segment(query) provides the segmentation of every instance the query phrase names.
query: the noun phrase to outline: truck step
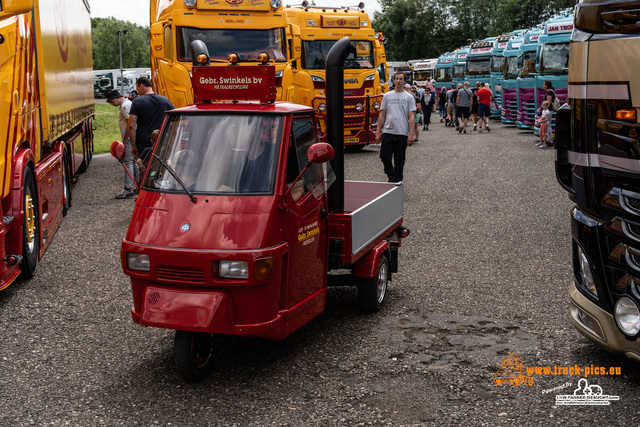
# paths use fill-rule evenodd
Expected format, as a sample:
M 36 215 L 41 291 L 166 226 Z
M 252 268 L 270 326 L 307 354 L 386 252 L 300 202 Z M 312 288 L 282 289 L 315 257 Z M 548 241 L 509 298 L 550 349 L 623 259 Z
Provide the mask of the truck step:
M 14 220 L 14 216 L 3 216 L 3 220 L 4 226 L 8 226 Z

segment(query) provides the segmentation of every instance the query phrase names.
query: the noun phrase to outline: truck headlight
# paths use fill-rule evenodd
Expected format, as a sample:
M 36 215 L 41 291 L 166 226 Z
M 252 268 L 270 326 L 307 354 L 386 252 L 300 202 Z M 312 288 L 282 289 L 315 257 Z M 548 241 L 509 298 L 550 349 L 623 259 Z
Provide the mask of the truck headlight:
M 582 288 L 587 291 L 591 293 L 595 298 L 598 298 L 598 295 L 591 270 L 588 260 L 586 256 L 580 247 L 578 247 L 578 264 L 579 272 L 581 280 Z
M 373 106 L 376 111 L 380 109 L 381 105 L 379 101 L 375 101 L 373 105 Z
M 249 276 L 248 264 L 247 261 L 226 260 L 222 260 L 219 264 L 219 276 L 222 278 L 247 280 Z
M 318 107 L 318 110 L 322 113 L 326 111 L 326 104 L 324 103 L 320 103 Z
M 188 7 L 192 7 L 196 5 L 197 0 L 184 0 L 184 4 Z
M 356 105 L 356 109 L 358 112 L 362 112 L 364 109 L 364 107 L 362 103 L 357 103 Z
M 614 318 L 619 329 L 627 336 L 636 336 L 640 331 L 640 312 L 635 302 L 626 296 L 623 296 L 616 301 L 614 309 Z
M 149 256 L 145 254 L 141 254 L 128 252 L 126 257 L 127 267 L 129 270 L 150 272 L 150 265 Z

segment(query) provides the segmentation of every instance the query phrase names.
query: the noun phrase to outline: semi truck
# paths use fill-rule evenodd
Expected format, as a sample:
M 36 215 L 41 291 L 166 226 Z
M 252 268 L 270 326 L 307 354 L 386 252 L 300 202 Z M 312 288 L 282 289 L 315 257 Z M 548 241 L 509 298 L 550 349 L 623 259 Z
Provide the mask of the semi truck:
M 640 131 L 638 112 L 640 105 L 640 53 L 637 48 L 640 41 L 640 25 L 637 1 L 621 1 L 599 2 L 583 1 L 576 6 L 574 25 L 570 46 L 568 78 L 568 101 L 556 114 L 556 177 L 575 205 L 571 211 L 571 252 L 573 276 L 569 290 L 568 317 L 575 328 L 588 339 L 611 352 L 640 361 L 640 203 L 640 153 L 638 146 Z
M 491 62 L 496 38 L 493 37 L 472 43 L 467 56 L 465 72 L 465 78 L 470 84 L 472 88 L 475 84 L 475 82 L 484 82 L 490 84 L 491 66 Z
M 519 69 L 518 76 L 516 80 L 517 100 L 516 124 L 517 128 L 532 130 L 534 126 L 537 107 L 536 90 L 536 82 L 538 54 L 539 43 L 542 32 L 541 28 L 535 27 L 525 33 L 523 42 L 520 46 Z
M 422 60 L 417 62 L 413 64 L 413 83 L 421 87 L 425 86 L 427 82 L 433 80 L 435 77 L 435 67 L 438 60 L 436 57 L 432 59 Z
M 510 38 L 503 53 L 505 61 L 502 84 L 501 83 L 502 100 L 501 123 L 511 124 L 515 123 L 517 117 L 518 101 L 516 80 L 518 76 L 519 66 L 518 62 L 520 53 L 520 46 L 523 41 L 523 37 L 519 35 Z
M 449 52 L 441 55 L 438 59 L 436 66 L 435 86 L 436 94 L 439 95 L 442 90 L 448 91 L 451 87 L 452 83 L 452 79 L 453 63 L 455 59 L 455 53 Z
M 514 35 L 509 33 L 498 36 L 495 40 L 492 55 L 490 69 L 490 86 L 493 92 L 495 103 L 492 104 L 491 109 L 491 118 L 500 118 L 502 111 L 502 82 L 505 64 L 506 60 L 505 61 L 504 51 L 509 40 Z
M 0 289 L 7 288 L 21 273 L 25 279 L 35 275 L 39 261 L 48 247 L 71 203 L 71 185 L 76 174 L 85 170 L 91 160 L 93 146 L 92 135 L 92 122 L 94 115 L 91 27 L 88 2 L 84 0 L 71 0 L 64 2 L 29 0 L 3 1 L 0 6 L 0 79 L 3 83 L 0 95 L 4 99 L 0 104 L 0 149 L 4 155 L 0 162 L 0 215 L 2 219 L 0 226 Z
M 93 77 L 94 79 L 94 98 L 104 98 L 107 92 L 115 88 L 115 83 L 114 76 L 113 72 L 107 71 L 102 72 L 100 71 L 94 71 Z
M 190 75 L 193 61 L 188 47 L 193 40 L 202 40 L 209 49 L 211 66 L 228 66 L 231 60 L 238 64 L 256 64 L 261 54 L 269 54 L 269 60 L 276 68 L 277 100 L 296 101 L 290 62 L 300 61 L 300 44 L 293 44 L 289 52 L 287 41 L 291 39 L 292 33 L 299 33 L 299 28 L 289 26 L 280 0 L 260 1 L 227 1 L 219 0 L 197 1 L 192 0 L 182 1 L 150 0 L 151 63 L 153 86 L 156 93 L 166 96 L 176 108 L 193 104 L 193 95 Z
M 546 91 L 544 88 L 544 82 L 548 80 L 552 83 L 555 92 L 562 106 L 567 100 L 568 88 L 569 48 L 571 34 L 574 27 L 573 21 L 574 17 L 572 8 L 558 14 L 548 20 L 545 24 L 543 33 L 540 38 L 540 44 L 538 64 L 538 72 L 535 78 L 536 84 L 536 95 L 537 105 L 540 106 L 542 101 L 546 98 Z M 553 115 L 550 125 L 555 130 L 555 115 Z M 535 131 L 539 131 L 536 126 Z
M 394 90 L 393 80 L 393 76 L 397 73 L 404 73 L 406 78 L 406 83 L 411 84 L 413 83 L 412 67 L 409 62 L 395 61 L 388 62 L 389 76 L 389 85 L 388 90 Z
M 452 84 L 458 85 L 459 84 L 463 84 L 465 81 L 465 74 L 467 57 L 469 52 L 469 46 L 465 46 L 458 49 L 454 52 L 455 57 L 453 62 L 452 73 Z
M 358 149 L 375 142 L 375 134 L 383 93 L 381 88 L 385 81 L 380 81 L 380 67 L 385 67 L 386 57 L 381 35 L 373 30 L 369 16 L 364 10 L 364 2 L 357 7 L 328 8 L 311 6 L 305 1 L 299 6 L 288 6 L 284 9 L 288 24 L 300 30 L 291 36 L 293 45 L 301 47 L 301 59 L 291 63 L 297 103 L 310 106 L 317 110 L 321 136 L 321 140 L 325 141 L 327 115 L 326 102 L 326 77 L 325 68 L 326 58 L 332 46 L 343 37 L 349 36 L 352 46 L 352 51 L 345 63 L 344 76 L 344 145 L 351 149 Z

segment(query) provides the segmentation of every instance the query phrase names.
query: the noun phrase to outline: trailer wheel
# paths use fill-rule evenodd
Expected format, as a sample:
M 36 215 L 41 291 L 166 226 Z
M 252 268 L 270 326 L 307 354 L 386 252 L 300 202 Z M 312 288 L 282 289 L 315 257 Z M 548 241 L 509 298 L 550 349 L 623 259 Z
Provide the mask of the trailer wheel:
M 387 287 L 389 279 L 389 262 L 387 257 L 384 253 L 380 258 L 378 268 L 378 272 L 377 276 L 370 279 L 365 279 L 360 282 L 358 289 L 358 300 L 360 309 L 367 312 L 373 313 L 379 311 L 383 305 L 386 294 Z
M 30 278 L 34 276 L 37 269 L 39 253 L 39 241 L 40 237 L 38 205 L 35 181 L 31 168 L 27 168 L 24 175 L 23 198 L 24 215 L 23 232 L 23 248 L 22 253 L 23 259 L 21 265 L 23 277 Z
M 177 370 L 184 379 L 188 382 L 196 382 L 204 379 L 210 374 L 214 366 L 214 361 L 217 351 L 217 347 L 212 334 L 177 330 L 175 335 L 174 348 L 174 353 Z

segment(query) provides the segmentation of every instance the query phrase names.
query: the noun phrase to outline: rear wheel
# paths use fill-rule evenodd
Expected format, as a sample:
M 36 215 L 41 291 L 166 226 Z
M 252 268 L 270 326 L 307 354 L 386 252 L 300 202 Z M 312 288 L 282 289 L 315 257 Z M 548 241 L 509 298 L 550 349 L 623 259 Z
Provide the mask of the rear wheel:
M 21 265 L 22 274 L 26 278 L 30 278 L 34 276 L 37 269 L 39 253 L 39 242 L 40 236 L 38 206 L 37 195 L 34 176 L 30 168 L 27 168 L 24 175 L 23 196 L 24 217 L 23 228 L 23 246 L 22 253 L 23 259 Z
M 370 279 L 363 279 L 360 283 L 358 289 L 358 300 L 360 309 L 364 311 L 373 313 L 379 311 L 384 303 L 389 279 L 389 262 L 387 256 L 384 254 L 380 256 L 377 276 Z
M 177 330 L 175 335 L 174 348 L 174 353 L 177 370 L 184 379 L 189 382 L 196 382 L 204 379 L 210 374 L 214 366 L 214 361 L 217 351 L 217 347 L 212 334 Z

